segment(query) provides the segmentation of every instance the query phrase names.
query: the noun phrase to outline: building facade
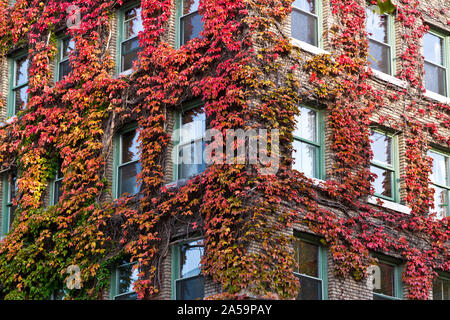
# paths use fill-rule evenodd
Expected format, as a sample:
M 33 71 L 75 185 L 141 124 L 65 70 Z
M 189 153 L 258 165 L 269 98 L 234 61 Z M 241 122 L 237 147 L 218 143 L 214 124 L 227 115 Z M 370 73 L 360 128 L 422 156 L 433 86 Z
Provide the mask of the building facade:
M 87 11 L 75 0 L 73 11 L 61 9 L 67 16 L 38 34 L 39 24 L 28 21 L 30 34 L 2 52 L 0 73 L 2 138 L 1 216 L 2 256 L 0 268 L 0 290 L 2 298 L 63 298 L 132 299 L 143 298 L 166 299 L 196 299 L 242 295 L 252 298 L 296 298 L 305 300 L 386 299 L 426 298 L 440 300 L 449 298 L 448 228 L 450 185 L 450 35 L 448 1 L 397 1 L 388 6 L 362 1 L 313 0 L 238 2 L 226 5 L 215 1 L 160 1 L 156 9 L 146 0 L 106 4 L 95 27 L 90 22 L 101 2 L 94 0 Z M 239 123 L 246 129 L 259 120 L 239 116 L 260 114 L 268 129 L 274 118 L 281 133 L 281 169 L 288 165 L 290 173 L 275 174 L 281 185 L 289 179 L 305 181 L 291 188 L 298 193 L 276 201 L 268 195 L 279 185 L 270 178 L 260 185 L 269 185 L 256 198 L 239 195 L 255 182 L 242 183 L 238 178 L 245 173 L 215 170 L 204 178 L 202 174 L 212 168 L 203 157 L 209 128 L 224 130 Z M 260 84 L 239 82 L 236 91 L 246 92 L 239 107 L 227 100 L 233 81 L 225 75 L 247 73 Z M 20 278 L 35 278 L 37 283 L 21 285 L 7 265 L 44 259 L 42 269 L 24 269 L 17 272 Z M 82 286 L 95 289 L 80 292 L 65 281 L 68 265 L 81 265 Z M 230 71 L 237 60 L 252 65 L 238 54 L 243 47 L 254 60 L 260 59 L 269 66 Z M 31 5 L 29 1 L 15 1 L 1 10 L 10 19 Z M 251 262 L 269 261 L 262 276 L 251 287 Z M 66 246 L 64 224 L 81 245 L 69 245 L 65 255 L 57 251 Z M 211 216 L 222 207 L 212 199 L 227 199 L 218 222 Z M 30 254 L 34 236 L 46 254 Z M 46 78 L 38 80 L 40 59 L 47 61 Z M 245 19 L 263 14 L 265 7 L 270 8 L 267 21 Z M 280 256 L 268 261 L 270 255 L 282 254 L 285 250 L 292 255 L 282 264 Z M 214 44 L 217 25 L 225 26 L 219 42 Z M 90 58 L 81 47 L 90 45 L 97 58 Z M 82 100 L 77 90 L 89 93 L 93 101 Z M 86 276 L 83 266 L 91 263 L 97 266 Z M 59 122 L 59 114 L 69 114 L 72 119 Z M 47 117 L 44 128 L 31 125 Z M 290 269 L 286 283 L 277 280 Z M 259 105 L 274 107 L 266 115 Z M 210 194 L 198 197 L 205 205 L 193 201 L 196 194 Z M 91 180 L 77 180 L 77 174 L 89 176 Z M 55 270 L 59 275 L 52 278 L 45 270 Z M 84 130 L 91 130 L 93 139 L 86 138 Z M 46 131 L 52 123 L 61 130 Z M 15 38 L 2 29 L 4 39 Z M 48 217 L 48 225 L 41 221 L 36 216 Z M 429 283 L 412 288 L 414 281 Z M 52 50 L 36 46 L 45 42 Z M 25 154 L 35 159 L 20 161 Z M 66 124 L 83 128 L 77 132 Z M 351 138 L 359 149 L 350 148 Z M 289 113 L 290 121 L 279 120 Z M 93 194 L 90 200 L 77 198 Z M 77 168 L 69 162 L 84 163 Z M 337 109 L 349 107 L 345 114 Z M 45 140 L 44 132 L 54 139 Z M 237 275 L 231 272 L 235 262 Z

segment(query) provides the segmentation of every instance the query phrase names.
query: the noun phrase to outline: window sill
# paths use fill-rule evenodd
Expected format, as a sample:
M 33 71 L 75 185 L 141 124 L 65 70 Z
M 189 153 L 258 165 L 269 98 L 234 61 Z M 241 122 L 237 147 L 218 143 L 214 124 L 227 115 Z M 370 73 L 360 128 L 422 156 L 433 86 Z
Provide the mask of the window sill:
M 408 85 L 406 81 L 401 80 L 393 76 L 377 70 L 372 69 L 372 72 L 375 77 L 379 79 L 399 87 L 403 88 L 407 88 Z
M 411 213 L 411 209 L 404 205 L 402 205 L 398 203 L 390 201 L 375 197 L 376 196 L 369 196 L 368 203 L 373 205 L 380 206 L 379 202 L 378 204 L 378 199 L 382 201 L 382 203 L 381 207 L 391 210 L 406 214 L 410 214 Z
M 291 36 L 290 40 L 293 45 L 303 50 L 313 54 L 315 55 L 324 54 L 329 54 L 331 53 L 327 51 L 320 48 L 307 43 L 293 38 Z
M 450 104 L 450 98 L 446 97 L 434 92 L 427 90 L 426 89 L 424 96 L 428 98 L 432 99 L 444 104 Z

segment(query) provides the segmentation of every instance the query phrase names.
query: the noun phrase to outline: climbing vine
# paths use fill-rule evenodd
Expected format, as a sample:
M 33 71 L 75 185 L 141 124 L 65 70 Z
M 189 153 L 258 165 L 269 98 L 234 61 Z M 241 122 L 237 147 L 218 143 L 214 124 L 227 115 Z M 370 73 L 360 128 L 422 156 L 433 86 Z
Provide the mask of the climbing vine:
M 7 125 L 0 128 L 0 161 L 3 169 L 17 170 L 16 218 L 12 230 L 0 244 L 0 292 L 6 299 L 45 299 L 62 286 L 68 265 L 80 265 L 82 288 L 68 291 L 68 299 L 102 299 L 111 265 L 125 256 L 138 263 L 140 277 L 134 286 L 139 298 L 149 299 L 159 294 L 163 258 L 167 256 L 172 236 L 180 225 L 204 237 L 203 273 L 222 286 L 223 293 L 208 298 L 240 298 L 248 296 L 286 299 L 295 298 L 299 284 L 292 272 L 295 263 L 288 233 L 295 224 L 303 224 L 321 237 L 331 253 L 337 275 L 365 279 L 371 261 L 369 251 L 393 252 L 407 261 L 402 280 L 408 285 L 410 299 L 427 299 L 437 269 L 448 271 L 448 219 L 436 220 L 428 214 L 434 201 L 430 183 L 431 161 L 426 154 L 430 138 L 448 146 L 450 138 L 442 133 L 449 129 L 449 106 L 410 98 L 423 96 L 423 65 L 418 45 L 427 29 L 417 0 L 399 0 L 395 22 L 402 27 L 404 45 L 396 76 L 407 83 L 406 89 L 375 89 L 370 85 L 371 69 L 367 66 L 368 44 L 365 28 L 365 1 L 329 0 L 333 18 L 329 41 L 333 53 L 308 58 L 300 49 L 293 47 L 285 30 L 285 22 L 291 11 L 292 0 L 200 1 L 199 13 L 203 16 L 203 30 L 199 37 L 176 49 L 167 42 L 166 33 L 171 24 L 173 0 L 141 0 L 143 31 L 139 35 L 141 49 L 134 73 L 125 77 L 113 77 L 114 61 L 111 54 L 114 11 L 124 3 L 120 0 L 48 1 L 18 0 L 11 6 L 4 0 L 0 4 L 0 47 L 4 56 L 9 49 L 27 48 L 30 59 L 29 76 L 29 101 L 26 109 Z M 261 175 L 257 165 L 214 164 L 181 187 L 165 186 L 165 155 L 170 149 L 169 113 L 179 110 L 183 102 L 202 99 L 209 126 L 223 133 L 228 129 L 278 129 L 281 155 L 279 172 L 275 175 Z M 405 136 L 406 168 L 403 179 L 410 216 L 366 205 L 366 198 L 372 194 L 370 166 L 370 130 L 374 124 L 390 126 Z M 299 103 L 312 99 L 318 101 L 327 108 L 332 164 L 327 181 L 318 186 L 301 173 L 291 170 L 293 130 Z M 108 159 L 112 149 L 112 137 L 125 123 L 138 121 L 141 165 L 139 196 L 111 200 L 111 187 L 107 178 Z M 72 72 L 54 85 L 52 77 L 52 64 L 57 53 L 55 35 L 65 26 L 72 4 L 81 9 L 80 23 L 67 31 L 76 43 L 75 54 L 71 55 Z M 56 206 L 45 207 L 44 200 L 48 183 L 54 176 L 59 164 L 64 177 L 61 200 Z M 390 102 L 404 102 L 404 113 L 400 121 L 380 113 Z M 299 83 L 298 72 L 307 72 L 308 84 Z M 424 247 L 410 241 L 411 235 L 423 239 Z M 425 116 L 440 119 L 438 124 L 421 121 Z

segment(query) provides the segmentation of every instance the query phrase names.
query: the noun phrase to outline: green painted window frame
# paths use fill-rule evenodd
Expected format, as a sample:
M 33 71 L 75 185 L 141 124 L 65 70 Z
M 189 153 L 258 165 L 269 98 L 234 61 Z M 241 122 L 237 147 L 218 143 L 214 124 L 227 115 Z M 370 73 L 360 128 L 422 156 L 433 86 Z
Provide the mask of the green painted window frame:
M 132 163 L 139 162 L 139 160 L 137 160 L 125 163 L 121 163 L 122 142 L 122 135 L 124 134 L 138 129 L 138 123 L 134 122 L 125 126 L 114 135 L 113 142 L 113 150 L 114 148 L 113 157 L 113 184 L 112 182 L 113 198 L 115 199 L 119 198 L 119 168 Z
M 294 9 L 299 10 L 306 14 L 313 16 L 317 19 L 316 22 L 316 28 L 317 32 L 316 37 L 318 42 L 315 46 L 323 49 L 324 47 L 323 32 L 323 5 L 322 0 L 313 0 L 315 1 L 315 5 L 317 12 L 316 14 L 312 14 L 303 10 L 299 8 L 296 8 L 293 4 L 292 7 Z M 292 38 L 298 41 L 302 41 L 294 38 Z M 292 31 L 290 31 L 291 33 L 292 35 Z
M 438 276 L 437 278 L 445 281 L 449 281 L 450 283 L 450 273 L 439 272 L 438 270 Z M 444 299 L 434 299 L 434 287 L 432 287 L 432 292 L 433 300 L 437 301 L 442 300 Z
M 65 40 L 69 39 L 70 42 L 71 37 L 67 35 L 66 35 L 57 39 L 58 54 L 56 59 L 55 60 L 55 71 L 54 75 L 55 83 L 62 80 L 62 79 L 59 78 L 60 66 L 60 64 L 69 60 L 70 62 L 70 57 L 63 59 L 62 54 L 63 56 L 63 44 Z
M 118 269 L 121 267 L 125 266 L 134 265 L 138 263 L 136 262 L 130 262 L 126 263 L 120 264 L 112 268 L 111 274 L 110 285 L 110 291 L 109 289 L 110 295 L 110 299 L 112 300 L 116 300 L 115 298 L 119 296 L 129 295 L 127 294 L 135 293 L 135 291 L 131 291 L 126 293 L 118 294 L 119 273 Z
M 299 275 L 317 280 L 321 280 L 322 286 L 322 300 L 328 300 L 328 270 L 327 251 L 325 247 L 321 244 L 320 239 L 316 236 L 299 231 L 294 230 L 294 238 L 313 245 L 318 246 L 318 272 L 319 278 L 313 277 L 303 274 L 293 272 L 295 276 Z
M 423 61 L 433 65 L 438 66 L 445 69 L 446 81 L 446 85 L 445 87 L 446 91 L 444 96 L 450 97 L 450 34 L 438 31 L 438 30 L 432 27 L 428 30 L 428 33 L 432 34 L 438 37 L 443 38 L 443 42 L 444 48 L 443 46 L 444 65 L 442 66 L 432 62 L 425 60 L 425 56 Z M 438 94 L 440 93 L 434 92 L 432 92 Z
M 15 96 L 14 92 L 26 86 L 28 86 L 29 82 L 29 76 L 27 76 L 27 82 L 15 86 L 16 65 L 16 61 L 23 58 L 28 56 L 28 51 L 22 51 L 8 59 L 9 76 L 8 87 L 7 111 L 7 118 L 13 117 L 18 114 L 16 112 L 15 100 Z M 27 98 L 28 100 L 28 93 Z
M 141 1 L 133 1 L 124 5 L 119 9 L 117 13 L 118 17 L 117 20 L 118 25 L 117 26 L 118 31 L 116 55 L 116 75 L 128 75 L 132 73 L 132 69 L 122 70 L 122 46 L 123 42 L 130 40 L 134 38 L 124 39 L 124 15 L 126 11 L 135 7 L 141 6 Z
M 387 34 L 388 38 L 388 43 L 381 43 L 377 40 L 373 39 L 368 35 L 368 40 L 374 41 L 380 44 L 389 46 L 390 50 L 390 59 L 388 60 L 389 66 L 389 71 L 388 75 L 394 76 L 397 72 L 396 63 L 397 58 L 396 57 L 396 44 L 395 21 L 395 17 L 396 11 L 392 13 L 384 13 L 388 18 L 387 26 L 388 28 Z M 384 72 L 378 70 L 372 69 L 376 71 L 384 73 Z M 368 8 L 372 6 L 368 5 Z
M 378 254 L 373 254 L 378 260 L 379 264 L 380 263 L 386 264 L 394 267 L 394 296 L 388 296 L 383 294 L 377 293 L 372 293 L 375 297 L 375 295 L 384 299 L 393 300 L 401 300 L 404 298 L 403 293 L 402 272 L 403 268 L 403 264 L 399 263 L 397 259 Z
M 398 135 L 384 131 L 380 129 L 372 128 L 372 131 L 382 135 L 390 137 L 392 142 L 392 162 L 394 162 L 390 166 L 372 159 L 370 165 L 384 170 L 388 170 L 392 172 L 393 176 L 391 188 L 392 192 L 392 197 L 387 196 L 375 193 L 374 196 L 380 198 L 390 201 L 398 203 L 400 202 L 400 178 L 399 169 L 400 165 L 398 148 L 399 144 L 398 139 Z
M 63 176 L 60 177 L 59 174 L 59 170 L 58 170 L 55 175 L 55 177 L 51 180 L 50 193 L 50 205 L 54 205 L 58 204 L 59 200 L 59 198 L 56 202 L 54 198 L 56 193 L 56 184 L 60 181 L 62 186 Z
M 187 279 L 191 277 L 185 278 L 180 278 L 180 249 L 182 245 L 196 241 L 202 240 L 204 238 L 202 237 L 198 237 L 194 238 L 188 239 L 177 244 L 172 246 L 171 251 L 171 298 L 172 300 L 176 300 L 176 281 L 180 279 Z M 192 276 L 195 277 L 197 276 Z
M 15 176 L 15 174 L 10 172 L 3 175 L 2 184 L 3 190 L 2 199 L 2 206 L 1 237 L 5 236 L 9 233 L 11 224 L 9 211 L 12 206 L 11 192 L 10 187 L 11 187 L 10 180 L 11 177 Z
M 180 138 L 179 133 L 180 135 L 181 119 L 182 121 L 181 114 L 184 112 L 199 107 L 204 107 L 204 103 L 200 99 L 196 99 L 182 105 L 182 111 L 176 111 L 174 115 L 174 125 L 173 132 L 175 133 L 173 137 L 173 143 L 172 158 L 173 168 L 172 173 L 173 177 L 172 181 L 174 182 L 179 180 L 178 169 L 178 161 L 179 151 L 178 147 L 179 147 Z
M 198 10 L 185 15 L 182 14 L 183 2 L 185 0 L 176 0 L 175 19 L 175 49 L 179 49 L 183 44 L 181 43 L 182 39 L 181 32 L 182 31 L 181 26 L 181 19 L 186 16 L 191 15 L 198 11 Z
M 325 166 L 325 131 L 324 110 L 307 104 L 303 104 L 299 106 L 305 108 L 315 111 L 317 115 L 316 119 L 317 119 L 316 127 L 318 132 L 317 133 L 318 142 L 311 141 L 307 139 L 294 135 L 293 136 L 294 140 L 299 142 L 308 144 L 317 147 L 319 150 L 318 154 L 318 158 L 315 164 L 315 169 L 317 172 L 318 177 L 311 177 L 316 179 L 323 180 L 326 178 L 325 171 L 326 173 Z M 294 159 L 294 148 L 292 156 Z
M 431 184 L 440 188 L 448 190 L 447 191 L 447 201 L 449 202 L 447 205 L 446 216 L 449 217 L 450 215 L 450 177 L 447 177 L 448 181 L 447 180 L 447 185 L 442 185 L 442 184 L 431 181 Z M 448 164 L 449 168 L 447 168 L 449 174 L 450 176 L 450 152 L 446 152 L 439 150 L 435 148 L 433 148 L 429 151 L 440 155 L 441 155 L 447 158 L 448 158 Z

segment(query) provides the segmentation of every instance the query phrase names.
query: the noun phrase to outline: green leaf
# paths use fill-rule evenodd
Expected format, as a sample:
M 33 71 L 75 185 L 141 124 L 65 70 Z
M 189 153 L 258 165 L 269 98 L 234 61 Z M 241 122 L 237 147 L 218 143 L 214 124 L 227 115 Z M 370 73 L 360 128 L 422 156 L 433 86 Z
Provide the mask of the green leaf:
M 380 1 L 382 0 L 377 0 L 377 5 L 379 9 L 380 12 L 376 12 L 380 14 L 384 14 L 388 13 L 389 14 L 395 11 L 396 10 L 396 6 L 390 1 L 392 0 L 385 0 L 385 2 Z

